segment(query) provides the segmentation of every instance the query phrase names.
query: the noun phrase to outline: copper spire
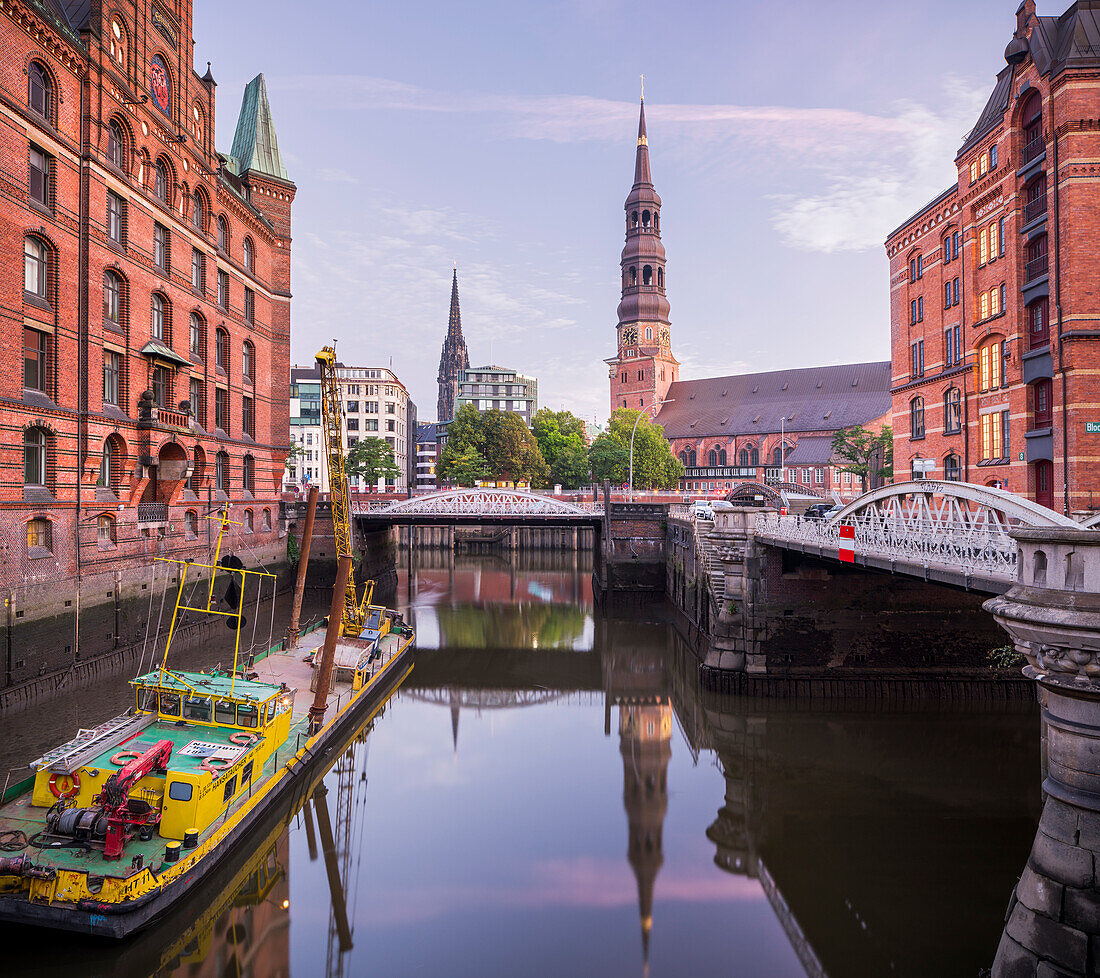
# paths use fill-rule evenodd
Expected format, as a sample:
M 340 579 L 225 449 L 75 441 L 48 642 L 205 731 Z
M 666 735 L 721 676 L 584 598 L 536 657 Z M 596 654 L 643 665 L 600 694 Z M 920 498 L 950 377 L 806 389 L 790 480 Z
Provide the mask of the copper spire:
M 652 186 L 644 108 L 644 96 L 640 103 L 640 111 L 637 144 L 634 186 Z
M 462 331 L 457 280 L 457 265 L 453 271 L 451 298 L 447 334 L 442 347 L 438 376 L 437 422 L 444 423 L 453 420 L 455 400 L 457 396 L 461 371 L 469 368 L 468 352 Z

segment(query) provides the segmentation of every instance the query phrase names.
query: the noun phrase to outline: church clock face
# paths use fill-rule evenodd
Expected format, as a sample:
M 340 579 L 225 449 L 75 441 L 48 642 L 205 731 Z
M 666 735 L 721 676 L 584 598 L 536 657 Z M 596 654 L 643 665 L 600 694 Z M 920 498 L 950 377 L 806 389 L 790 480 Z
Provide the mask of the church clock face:
M 659 335 L 661 347 L 670 347 L 670 331 L 666 328 L 662 328 Z
M 636 327 L 628 327 L 622 331 L 622 341 L 624 345 L 636 345 L 638 341 L 638 333 Z

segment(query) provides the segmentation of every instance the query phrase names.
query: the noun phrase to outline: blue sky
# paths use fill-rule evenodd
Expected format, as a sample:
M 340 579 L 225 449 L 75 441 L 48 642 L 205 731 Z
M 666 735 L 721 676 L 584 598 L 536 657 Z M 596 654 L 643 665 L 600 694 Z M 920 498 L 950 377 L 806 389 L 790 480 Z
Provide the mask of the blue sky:
M 632 180 L 639 74 L 644 72 L 654 184 L 662 197 L 674 350 L 685 378 L 889 357 L 888 265 L 881 245 L 888 231 L 954 180 L 953 156 L 988 95 L 1015 25 L 1015 0 L 903 3 L 853 2 L 581 2 L 374 3 L 198 0 L 195 11 L 196 66 L 211 60 L 218 84 L 218 147 L 228 149 L 244 83 L 265 72 L 282 154 L 298 190 L 294 211 L 292 359 L 302 364 L 334 336 L 345 363 L 392 366 L 409 387 L 424 421 L 435 417 L 437 359 L 446 329 L 452 262 L 458 263 L 464 329 L 473 365 L 493 361 L 540 377 L 540 403 L 604 420 L 609 409 L 605 358 L 613 354 L 624 202 Z M 1041 15 L 1063 10 L 1041 2 Z

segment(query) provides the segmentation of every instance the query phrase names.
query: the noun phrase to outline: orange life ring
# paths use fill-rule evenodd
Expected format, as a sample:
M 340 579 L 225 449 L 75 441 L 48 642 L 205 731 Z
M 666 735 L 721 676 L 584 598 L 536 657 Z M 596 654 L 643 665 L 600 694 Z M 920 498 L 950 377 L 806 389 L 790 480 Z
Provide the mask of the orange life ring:
M 141 757 L 141 753 L 134 751 L 119 751 L 111 757 L 111 763 L 119 766 L 123 766 L 131 760 Z
M 234 763 L 232 759 L 221 757 L 205 757 L 200 763 L 200 768 L 215 774 L 224 770 Z
M 61 775 L 55 774 L 51 776 L 49 783 L 50 789 L 54 796 L 60 799 L 68 799 L 73 797 L 77 794 L 80 784 L 79 772 L 75 772 L 70 775 L 62 774 Z M 71 785 L 67 791 L 61 791 L 58 787 L 57 782 L 59 778 L 66 778 L 71 781 Z
M 236 745 L 246 746 L 250 746 L 259 740 L 259 735 L 244 731 L 236 731 L 230 735 L 229 740 Z

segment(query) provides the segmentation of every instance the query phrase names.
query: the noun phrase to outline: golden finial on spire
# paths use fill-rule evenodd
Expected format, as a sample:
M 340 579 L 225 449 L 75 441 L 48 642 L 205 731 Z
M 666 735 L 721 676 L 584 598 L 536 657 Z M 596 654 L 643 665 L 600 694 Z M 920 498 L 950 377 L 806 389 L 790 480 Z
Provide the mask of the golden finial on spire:
M 644 73 L 640 75 L 641 83 L 641 100 L 644 101 L 644 80 L 645 78 Z

